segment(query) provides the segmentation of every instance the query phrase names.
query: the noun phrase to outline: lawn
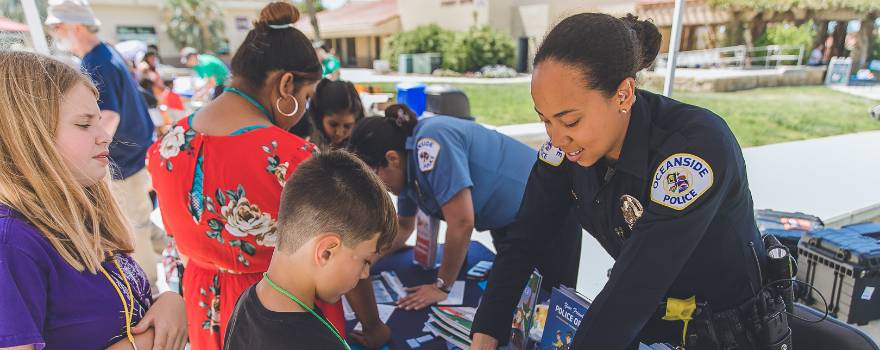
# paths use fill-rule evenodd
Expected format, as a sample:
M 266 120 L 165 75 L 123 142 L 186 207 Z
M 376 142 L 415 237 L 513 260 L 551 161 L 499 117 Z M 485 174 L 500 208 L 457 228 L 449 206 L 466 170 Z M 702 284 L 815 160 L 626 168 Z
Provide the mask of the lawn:
M 722 116 L 730 126 L 743 147 L 754 146 L 871 130 L 880 130 L 880 122 L 868 117 L 867 110 L 879 102 L 849 95 L 819 86 L 766 88 L 726 93 L 693 93 L 685 92 L 675 93 L 674 97 L 684 102 L 707 108 Z M 479 122 L 494 125 L 504 125 L 537 122 L 529 91 L 529 83 L 496 85 L 482 84 L 452 84 L 464 91 L 469 98 L 472 113 Z M 384 91 L 394 91 L 394 84 L 360 84 L 377 86 Z

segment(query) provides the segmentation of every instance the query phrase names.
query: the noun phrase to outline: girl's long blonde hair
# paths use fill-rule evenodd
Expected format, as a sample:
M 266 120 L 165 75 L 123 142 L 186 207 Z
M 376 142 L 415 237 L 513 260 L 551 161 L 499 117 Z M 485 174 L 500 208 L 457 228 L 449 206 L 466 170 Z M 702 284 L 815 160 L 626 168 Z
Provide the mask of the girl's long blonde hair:
M 84 84 L 97 95 L 97 90 L 89 77 L 72 67 L 50 57 L 34 53 L 0 50 L 0 148 L 0 202 L 19 212 L 32 224 L 37 227 L 64 259 L 76 270 L 96 273 L 107 252 L 131 252 L 133 248 L 127 224 L 110 191 L 108 178 L 86 188 L 79 184 L 65 164 L 55 145 L 60 105 L 65 94 L 78 84 Z

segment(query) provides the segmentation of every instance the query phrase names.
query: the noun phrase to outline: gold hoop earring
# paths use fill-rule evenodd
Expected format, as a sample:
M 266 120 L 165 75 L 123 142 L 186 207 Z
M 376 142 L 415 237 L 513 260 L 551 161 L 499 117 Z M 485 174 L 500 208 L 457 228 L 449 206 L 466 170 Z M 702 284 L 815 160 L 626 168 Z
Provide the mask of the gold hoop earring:
M 280 103 L 283 98 L 284 97 L 280 97 L 276 99 L 276 101 L 275 106 L 277 111 L 281 114 L 287 117 L 291 117 L 295 115 L 298 111 L 299 107 L 299 104 L 295 97 L 292 97 L 292 98 L 294 102 L 294 108 L 292 112 L 288 113 L 283 112 L 280 107 Z

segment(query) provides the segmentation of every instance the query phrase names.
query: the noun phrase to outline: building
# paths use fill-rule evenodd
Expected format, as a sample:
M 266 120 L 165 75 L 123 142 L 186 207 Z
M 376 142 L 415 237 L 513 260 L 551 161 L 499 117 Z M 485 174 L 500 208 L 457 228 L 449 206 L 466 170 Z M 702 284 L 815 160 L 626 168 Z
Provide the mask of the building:
M 96 16 L 102 23 L 99 33 L 99 37 L 108 42 L 113 43 L 134 39 L 157 45 L 162 56 L 168 58 L 177 58 L 179 50 L 167 35 L 166 30 L 161 23 L 165 23 L 162 13 L 163 0 L 91 0 L 90 4 Z M 253 22 L 259 17 L 259 12 L 266 2 L 259 0 L 216 0 L 225 14 L 225 28 L 230 52 L 234 52 L 243 41 Z
M 29 27 L 25 24 L 19 23 L 8 18 L 0 16 L 0 42 L 11 47 L 23 47 L 30 46 L 31 41 L 29 33 Z
M 322 11 L 316 15 L 322 39 L 335 53 L 339 58 L 343 66 L 372 67 L 373 61 L 380 58 L 382 49 L 388 37 L 402 30 L 398 8 L 397 0 L 354 0 L 337 9 Z M 308 14 L 303 11 L 302 16 L 295 26 L 310 38 L 314 39 L 314 30 L 311 24 Z M 419 2 L 422 0 L 410 1 Z
M 387 38 L 394 33 L 410 30 L 423 25 L 436 24 L 447 30 L 464 31 L 475 25 L 479 26 L 488 25 L 509 35 L 514 39 L 527 38 L 530 43 L 530 50 L 532 55 L 538 40 L 544 36 L 551 26 L 569 14 L 588 11 L 622 15 L 635 10 L 636 0 L 352 0 L 347 4 L 337 9 L 321 11 L 317 16 L 322 39 L 336 51 L 344 66 L 371 67 L 372 61 L 381 57 L 381 50 Z M 298 28 L 312 38 L 314 32 L 307 16 L 303 16 L 297 24 Z

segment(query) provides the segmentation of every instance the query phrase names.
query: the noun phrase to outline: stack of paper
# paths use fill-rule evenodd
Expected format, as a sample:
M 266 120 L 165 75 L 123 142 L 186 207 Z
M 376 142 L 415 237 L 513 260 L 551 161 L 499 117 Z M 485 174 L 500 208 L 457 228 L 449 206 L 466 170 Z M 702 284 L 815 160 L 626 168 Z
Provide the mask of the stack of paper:
M 476 309 L 472 307 L 451 307 L 441 306 L 439 307 L 432 307 L 426 327 L 430 330 L 433 335 L 442 338 L 454 346 L 464 349 L 470 348 L 470 331 Z

